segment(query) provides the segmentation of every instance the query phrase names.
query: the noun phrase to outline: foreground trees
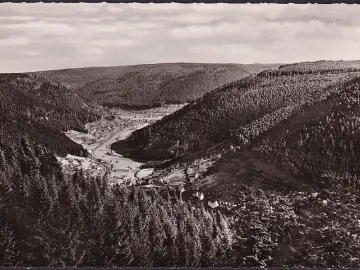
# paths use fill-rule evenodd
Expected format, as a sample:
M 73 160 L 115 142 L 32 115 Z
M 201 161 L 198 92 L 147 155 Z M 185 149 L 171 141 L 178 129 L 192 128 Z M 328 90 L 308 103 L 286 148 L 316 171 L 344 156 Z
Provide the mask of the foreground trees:
M 255 190 L 246 186 L 240 188 L 238 195 L 231 207 L 225 207 L 220 203 L 220 211 L 207 210 L 197 202 L 182 202 L 176 197 L 136 187 L 108 186 L 106 179 L 89 179 L 80 172 L 71 177 L 61 179 L 54 177 L 46 178 L 36 174 L 29 176 L 14 176 L 9 179 L 1 178 L 0 187 L 0 266 L 34 266 L 67 267 L 74 266 L 107 267 L 118 266 L 169 267 L 173 266 L 196 267 L 219 266 L 256 267 L 274 267 L 278 266 L 299 267 L 356 267 L 360 265 L 359 212 L 357 208 L 360 202 L 357 192 L 342 184 L 317 192 L 311 191 L 282 194 L 271 191 Z M 329 182 L 336 182 L 335 176 L 329 176 Z
M 100 267 L 123 266 L 213 266 L 229 265 L 231 256 L 233 236 L 226 218 L 220 212 L 211 212 L 174 198 L 161 196 L 155 192 L 147 192 L 140 188 L 134 187 L 129 189 L 118 186 L 109 188 L 105 179 L 88 179 L 80 173 L 63 179 L 47 178 L 37 175 L 26 177 L 21 176 L 6 180 L 2 178 L 0 186 L 3 195 L 0 202 L 1 231 L 0 235 L 1 265 L 38 266 L 89 266 Z

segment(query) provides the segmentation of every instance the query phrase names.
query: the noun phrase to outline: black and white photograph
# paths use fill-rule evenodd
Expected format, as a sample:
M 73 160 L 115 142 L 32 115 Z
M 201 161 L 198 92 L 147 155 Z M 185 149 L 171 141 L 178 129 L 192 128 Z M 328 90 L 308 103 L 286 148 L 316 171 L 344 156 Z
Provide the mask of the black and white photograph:
M 260 3 L 256 4 L 204 3 L 4 3 L 0 7 L 0 267 L 76 267 L 111 268 L 115 267 L 260 268 L 360 268 L 360 4 L 292 4 Z

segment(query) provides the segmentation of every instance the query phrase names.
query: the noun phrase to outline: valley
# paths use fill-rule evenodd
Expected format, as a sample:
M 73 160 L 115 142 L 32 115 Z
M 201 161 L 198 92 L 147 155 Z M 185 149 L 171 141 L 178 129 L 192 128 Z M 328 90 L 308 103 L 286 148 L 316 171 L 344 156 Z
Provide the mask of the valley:
M 151 269 L 218 269 L 269 269 L 273 268 L 360 269 L 360 55 L 357 48 L 360 40 L 360 5 L 273 4 L 269 3 L 204 5 L 125 3 L 42 3 L 29 5 L 25 3 L 3 3 L 0 12 L 1 67 L 0 80 L 0 267 L 38 268 Z
M 87 133 L 71 130 L 65 133 L 69 138 L 83 146 L 90 154 L 90 156 L 82 159 L 82 162 L 73 162 L 77 157 L 70 155 L 61 160 L 67 160 L 64 165 L 65 172 L 73 172 L 81 167 L 85 172 L 91 175 L 98 175 L 103 176 L 107 174 L 111 184 L 120 183 L 132 184 L 153 172 L 153 168 L 142 168 L 143 163 L 124 157 L 110 149 L 110 145 L 118 141 L 126 139 L 133 131 L 140 129 L 159 120 L 165 116 L 170 114 L 182 108 L 185 104 L 181 105 L 168 105 L 163 107 L 144 110 L 127 111 L 115 108 L 111 109 L 107 109 L 106 114 L 102 119 L 86 124 L 85 127 Z
M 15 251 L 40 250 L 34 257 L 19 257 L 29 265 L 74 265 L 167 266 L 180 265 L 266 267 L 278 266 L 311 267 L 360 266 L 359 211 L 360 165 L 357 154 L 360 150 L 360 61 L 321 61 L 312 63 L 299 63 L 262 71 L 215 88 L 208 89 L 195 100 L 177 105 L 162 104 L 148 109 L 132 110 L 90 102 L 75 92 L 38 74 L 6 74 L 0 76 L 0 117 L 3 123 L 0 127 L 0 188 L 3 194 L 0 224 L 20 242 L 0 235 L 0 243 L 11 243 L 7 251 L 12 257 Z M 49 245 L 61 243 L 63 259 Z M 41 254 L 43 250 L 48 250 L 44 259 Z M 290 255 L 281 254 L 284 249 L 289 251 Z M 157 255 L 157 250 L 168 251 Z M 93 258 L 102 258 L 99 263 Z

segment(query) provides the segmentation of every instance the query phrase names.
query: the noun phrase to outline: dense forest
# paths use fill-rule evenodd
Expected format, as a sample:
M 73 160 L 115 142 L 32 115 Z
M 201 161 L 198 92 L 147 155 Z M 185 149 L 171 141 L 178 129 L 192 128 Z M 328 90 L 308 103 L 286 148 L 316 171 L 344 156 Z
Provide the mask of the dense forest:
M 79 94 L 83 98 L 90 103 L 95 101 L 104 106 L 119 107 L 123 109 L 144 109 L 165 104 L 178 104 L 190 102 L 200 97 L 204 94 L 223 85 L 260 71 L 279 66 L 270 64 L 266 65 L 256 64 L 251 65 L 233 64 L 204 64 L 182 63 L 171 63 L 169 64 L 160 64 L 89 68 L 58 70 L 35 73 L 58 82 Z
M 176 192 L 148 190 L 137 187 L 109 186 L 106 178 L 87 178 L 80 171 L 71 177 L 42 177 L 34 170 L 30 176 L 15 176 L 8 178 L 1 178 L 0 217 L 1 228 L 0 239 L 0 265 L 7 266 L 68 267 L 72 266 L 103 267 L 128 266 L 159 267 L 207 267 L 211 266 L 224 267 L 358 267 L 360 262 L 359 215 L 357 208 L 360 201 L 357 189 L 349 189 L 341 184 L 336 187 L 315 191 L 282 193 L 258 189 L 244 185 L 239 185 L 236 198 L 230 203 L 224 203 L 216 210 L 206 208 L 197 200 L 182 201 Z
M 66 137 L 62 132 L 72 129 L 81 131 L 85 131 L 85 123 L 96 120 L 100 116 L 100 112 L 99 108 L 90 106 L 64 87 L 39 76 L 22 74 L 0 74 L 0 168 L 3 174 L 10 174 L 14 171 L 26 173 L 36 168 L 40 168 L 44 166 L 52 166 L 57 163 L 53 154 L 64 156 L 69 153 L 81 156 L 86 156 L 87 152 L 83 147 Z
M 89 105 L 63 86 L 39 75 L 5 74 L 0 76 L 0 195 L 0 266 L 25 267 L 212 267 L 360 267 L 359 161 L 356 155 L 359 151 L 360 111 L 360 62 L 327 62 L 321 61 L 280 66 L 279 70 L 267 70 L 217 89 L 171 115 L 137 132 L 126 143 L 115 143 L 114 148 L 135 157 L 162 160 L 177 157 L 176 162 L 158 168 L 156 173 L 143 181 L 161 183 L 161 172 L 168 173 L 173 167 L 187 169 L 206 160 L 205 153 L 219 157 L 204 173 L 199 173 L 196 179 L 184 178 L 185 193 L 165 183 L 158 189 L 144 188 L 140 183 L 133 185 L 110 185 L 108 175 L 95 178 L 80 170 L 72 175 L 63 175 L 55 155 L 64 156 L 69 153 L 81 156 L 87 154 L 84 148 L 67 138 L 62 132 L 71 129 L 85 131 L 84 124 L 99 118 L 101 111 L 96 105 Z M 218 207 L 212 209 L 207 202 L 211 199 L 219 202 Z M 204 192 L 205 198 L 194 196 L 196 192 Z
M 289 110 L 296 110 L 296 106 L 303 104 L 311 104 L 320 100 L 324 99 L 332 93 L 340 91 L 341 84 L 360 75 L 360 69 L 350 61 L 347 67 L 343 68 L 344 63 L 338 68 L 328 68 L 328 62 L 320 62 L 309 70 L 299 68 L 298 71 L 291 66 L 284 66 L 279 69 L 264 71 L 255 76 L 251 76 L 210 92 L 182 109 L 150 126 L 134 132 L 128 140 L 116 143 L 112 146 L 115 151 L 134 158 L 149 160 L 164 160 L 203 150 L 229 138 L 236 130 L 251 124 L 265 117 L 274 117 L 279 120 L 289 116 Z
M 360 79 L 357 78 L 348 82 L 341 87 L 341 92 L 330 95 L 327 99 L 312 106 L 304 106 L 300 111 L 281 123 L 282 124 L 262 136 L 262 141 L 254 145 L 254 149 L 271 156 L 281 164 L 288 168 L 295 174 L 304 178 L 320 179 L 330 175 L 338 181 L 343 178 L 349 187 L 358 185 L 356 176 L 360 174 L 359 168 L 360 168 L 357 154 L 359 150 L 360 112 Z M 286 129 L 286 133 L 278 131 Z
M 304 104 L 285 108 L 265 116 L 249 124 L 234 131 L 228 140 L 221 144 L 207 155 L 217 155 L 221 157 L 205 172 L 201 175 L 197 182 L 212 182 L 212 188 L 200 184 L 201 189 L 217 193 L 222 198 L 226 197 L 231 198 L 231 194 L 236 194 L 237 190 L 236 186 L 242 184 L 251 184 L 263 189 L 284 191 L 305 190 L 327 187 L 330 179 L 338 179 L 333 183 L 345 182 L 349 187 L 356 187 L 359 166 L 357 157 L 358 147 L 359 113 L 360 87 L 359 78 L 355 78 L 339 86 L 339 91 L 332 94 L 326 98 L 312 104 Z M 197 168 L 196 164 L 204 160 L 206 151 L 193 156 L 177 160 L 176 166 L 191 167 Z M 159 174 L 163 170 L 159 168 Z
M 213 212 L 181 201 L 174 195 L 161 196 L 155 192 L 149 192 L 137 187 L 127 188 L 116 186 L 110 187 L 106 179 L 91 179 L 83 176 L 80 172 L 71 177 L 42 177 L 34 172 L 31 176 L 23 177 L 2 178 L 0 184 L 2 195 L 0 201 L 0 220 L 1 224 L 0 245 L 0 265 L 9 266 L 39 266 L 46 267 L 85 266 L 100 267 L 123 266 L 199 266 L 222 265 L 231 260 L 233 239 L 227 218 L 219 212 Z
M 84 176 L 81 171 L 72 176 L 63 175 L 55 155 L 64 156 L 69 153 L 85 157 L 88 153 L 79 145 L 67 138 L 62 132 L 71 129 L 84 131 L 84 124 L 98 118 L 101 113 L 97 107 L 88 105 L 64 87 L 36 75 L 12 74 L 3 74 L 1 78 L 1 95 L 0 188 L 2 196 L 0 198 L 0 266 L 92 266 L 96 267 L 115 266 L 170 266 L 174 265 L 193 266 L 222 265 L 231 260 L 233 238 L 227 218 L 219 212 L 213 212 L 182 201 L 172 192 L 165 195 L 135 187 L 110 186 L 107 178 L 91 178 Z

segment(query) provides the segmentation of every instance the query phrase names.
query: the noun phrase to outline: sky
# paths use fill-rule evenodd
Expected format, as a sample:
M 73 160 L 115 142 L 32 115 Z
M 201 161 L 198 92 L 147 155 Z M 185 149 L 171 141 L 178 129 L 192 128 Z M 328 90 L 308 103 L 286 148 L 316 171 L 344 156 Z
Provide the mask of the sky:
M 95 66 L 108 66 L 179 62 L 224 63 L 288 63 L 321 60 L 360 60 L 360 5 L 333 4 L 331 5 L 259 4 L 145 4 L 133 3 L 129 4 L 85 3 L 80 4 L 0 3 L 0 72 L 20 72 Z

